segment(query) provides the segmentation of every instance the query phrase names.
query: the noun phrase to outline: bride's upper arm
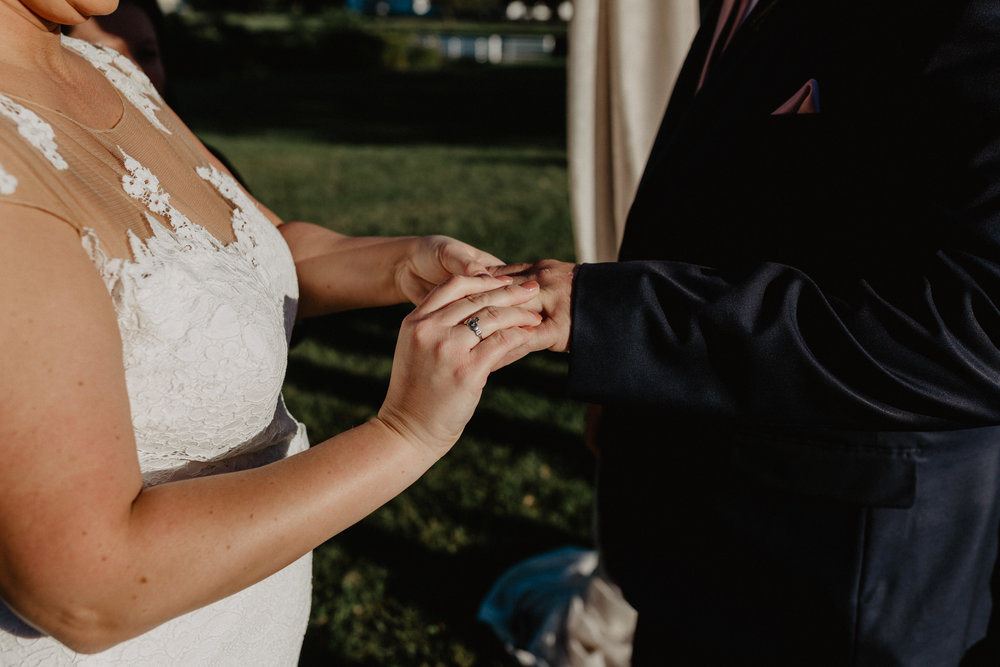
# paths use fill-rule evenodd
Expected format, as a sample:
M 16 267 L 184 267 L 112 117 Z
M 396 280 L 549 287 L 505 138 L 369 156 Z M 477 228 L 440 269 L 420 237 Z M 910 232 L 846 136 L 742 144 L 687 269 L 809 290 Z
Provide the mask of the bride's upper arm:
M 116 536 L 125 529 L 132 501 L 142 489 L 128 402 L 117 321 L 108 292 L 83 249 L 77 231 L 49 214 L 22 206 L 0 203 L 0 379 L 0 545 L 0 597 L 28 620 L 44 627 L 50 614 L 59 612 L 59 597 L 72 599 L 76 582 L 115 562 Z

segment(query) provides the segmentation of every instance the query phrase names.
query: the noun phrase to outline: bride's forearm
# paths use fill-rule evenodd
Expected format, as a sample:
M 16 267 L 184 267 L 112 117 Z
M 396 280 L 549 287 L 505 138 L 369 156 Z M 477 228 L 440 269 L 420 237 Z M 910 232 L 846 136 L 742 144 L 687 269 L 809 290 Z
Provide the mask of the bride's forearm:
M 288 222 L 279 227 L 295 261 L 299 284 L 299 317 L 308 317 L 352 309 L 396 304 L 408 300 L 400 289 L 398 278 L 401 265 L 415 252 L 418 242 L 417 237 L 350 237 L 310 223 Z
M 376 419 L 291 457 L 262 468 L 166 484 L 141 491 L 119 525 L 106 526 L 98 547 L 86 546 L 67 554 L 65 574 L 53 576 L 50 568 L 31 599 L 9 600 L 26 618 L 77 651 L 95 652 L 140 634 L 180 614 L 226 597 L 272 574 L 362 518 L 406 488 L 435 462 L 439 454 L 413 445 Z M 91 545 L 101 528 L 81 525 L 84 541 Z

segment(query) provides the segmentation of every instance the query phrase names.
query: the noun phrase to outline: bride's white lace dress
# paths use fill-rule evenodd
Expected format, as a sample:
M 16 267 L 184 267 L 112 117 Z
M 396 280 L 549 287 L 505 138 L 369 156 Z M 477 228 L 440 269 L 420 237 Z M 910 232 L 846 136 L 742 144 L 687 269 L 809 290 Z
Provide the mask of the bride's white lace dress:
M 280 234 L 231 177 L 215 168 L 131 62 L 106 49 L 67 38 L 63 44 L 102 71 L 122 97 L 122 119 L 111 129 L 86 129 L 59 113 L 0 92 L 0 199 L 47 210 L 76 228 L 113 301 L 121 333 L 128 391 L 141 468 L 146 485 L 262 465 L 307 448 L 305 429 L 287 413 L 280 394 L 297 294 L 294 264 Z M 250 665 L 296 665 L 307 621 L 311 594 L 311 562 L 307 556 L 272 577 L 233 596 L 169 622 L 140 637 L 94 656 L 77 655 L 20 620 L 0 603 L 0 665 Z

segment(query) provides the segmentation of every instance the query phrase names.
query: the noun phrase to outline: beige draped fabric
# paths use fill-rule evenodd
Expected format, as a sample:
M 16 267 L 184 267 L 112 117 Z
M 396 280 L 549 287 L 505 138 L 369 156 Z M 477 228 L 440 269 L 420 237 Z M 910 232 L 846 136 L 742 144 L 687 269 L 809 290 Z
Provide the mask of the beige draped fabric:
M 625 219 L 675 79 L 699 24 L 698 0 L 576 0 L 574 16 L 570 25 L 568 77 L 569 112 L 568 139 L 571 198 L 577 261 L 586 262 L 615 260 Z

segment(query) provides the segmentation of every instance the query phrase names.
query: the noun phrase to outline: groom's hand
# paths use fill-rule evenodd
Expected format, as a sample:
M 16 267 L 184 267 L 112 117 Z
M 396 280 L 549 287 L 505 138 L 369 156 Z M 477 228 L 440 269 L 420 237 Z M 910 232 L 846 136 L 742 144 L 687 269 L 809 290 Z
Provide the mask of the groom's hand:
M 533 346 L 537 349 L 547 349 L 557 352 L 568 352 L 571 324 L 571 302 L 573 282 L 577 264 L 552 260 L 544 260 L 533 264 L 526 263 L 495 267 L 490 271 L 497 276 L 508 275 L 514 278 L 516 284 L 536 280 L 540 286 L 538 298 L 533 303 L 544 317 L 543 322 L 531 331 L 536 340 Z

